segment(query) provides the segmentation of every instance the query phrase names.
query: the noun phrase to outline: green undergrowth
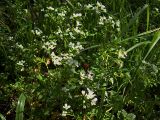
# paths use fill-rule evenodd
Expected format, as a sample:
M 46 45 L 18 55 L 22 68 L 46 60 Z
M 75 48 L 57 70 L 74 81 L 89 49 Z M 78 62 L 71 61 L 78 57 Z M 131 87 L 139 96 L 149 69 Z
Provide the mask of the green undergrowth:
M 86 0 L 57 0 L 53 1 L 49 0 L 30 0 L 26 1 L 14 0 L 0 2 L 0 100 L 0 118 L 10 120 L 14 119 L 19 120 L 56 120 L 60 119 L 65 120 L 147 120 L 151 119 L 156 120 L 160 119 L 160 99 L 159 95 L 160 85 L 159 79 L 160 63 L 160 50 L 159 46 L 160 34 L 159 20 L 160 16 L 160 1 L 156 0 L 144 0 L 140 1 L 124 0 L 94 0 L 90 1 Z

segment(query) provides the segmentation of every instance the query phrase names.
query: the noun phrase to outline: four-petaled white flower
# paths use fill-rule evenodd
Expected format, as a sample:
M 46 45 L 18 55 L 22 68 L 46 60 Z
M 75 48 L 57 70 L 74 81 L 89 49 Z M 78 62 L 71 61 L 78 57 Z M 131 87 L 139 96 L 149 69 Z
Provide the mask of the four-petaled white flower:
M 86 94 L 87 99 L 92 99 L 96 96 L 93 91 L 88 88 L 87 87 L 88 94 Z
M 66 103 L 65 104 L 63 107 L 65 110 L 68 110 L 71 106 Z

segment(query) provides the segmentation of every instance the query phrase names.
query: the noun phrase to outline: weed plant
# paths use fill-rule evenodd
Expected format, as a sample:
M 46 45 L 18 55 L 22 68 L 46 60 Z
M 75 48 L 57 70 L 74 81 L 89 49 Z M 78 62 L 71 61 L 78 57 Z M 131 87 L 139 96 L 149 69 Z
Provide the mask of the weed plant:
M 56 120 L 60 119 L 65 120 L 146 120 L 152 119 L 157 120 L 160 118 L 160 99 L 159 95 L 160 85 L 159 79 L 160 63 L 160 51 L 159 47 L 160 31 L 159 25 L 160 11 L 160 1 L 155 0 L 151 1 L 143 0 L 142 2 L 129 0 L 101 0 L 97 1 L 81 0 L 57 0 L 53 1 L 49 0 L 29 0 L 27 1 L 15 0 L 1 2 L 0 21 L 0 53 L 0 117 L 2 120 L 9 119 L 24 120 L 22 119 L 33 120 Z

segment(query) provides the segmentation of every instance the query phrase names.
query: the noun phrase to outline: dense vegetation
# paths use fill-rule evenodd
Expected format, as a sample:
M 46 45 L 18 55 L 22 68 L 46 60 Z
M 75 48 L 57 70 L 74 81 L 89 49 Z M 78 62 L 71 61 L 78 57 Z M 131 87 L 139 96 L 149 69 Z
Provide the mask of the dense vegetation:
M 0 3 L 0 118 L 10 120 L 14 119 L 19 120 L 60 120 L 116 120 L 158 120 L 160 117 L 160 44 L 159 40 L 160 38 L 160 0 L 67 0 L 2 0 Z

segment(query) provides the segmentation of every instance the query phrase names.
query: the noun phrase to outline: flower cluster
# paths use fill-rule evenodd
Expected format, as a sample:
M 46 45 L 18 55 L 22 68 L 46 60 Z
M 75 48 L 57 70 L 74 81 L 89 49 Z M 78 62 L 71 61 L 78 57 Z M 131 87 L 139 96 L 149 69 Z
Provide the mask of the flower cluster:
M 60 57 L 54 54 L 56 53 L 52 52 L 51 55 L 52 60 L 54 65 L 61 65 L 62 64 L 61 60 L 62 62 L 62 57 Z
M 37 29 L 31 30 L 32 33 L 38 36 L 39 36 L 43 33 L 39 28 L 35 28 Z
M 63 109 L 62 116 L 66 116 L 68 112 L 68 108 L 69 109 L 72 107 L 66 103 L 63 107 Z
M 80 77 L 82 80 L 86 79 L 93 80 L 94 74 L 93 72 L 88 70 L 86 73 L 83 69 L 81 72 L 80 70 Z
M 56 49 L 55 48 L 57 45 L 58 44 L 54 41 L 48 41 L 44 43 L 42 47 L 43 48 L 49 53 L 54 65 L 62 65 L 62 63 L 66 64 L 73 67 L 78 67 L 79 65 L 78 61 L 72 58 L 77 54 L 82 50 L 83 50 L 83 47 L 80 43 L 80 42 L 75 43 L 77 44 L 70 42 L 68 46 L 69 48 L 69 49 L 68 53 L 61 53 L 60 55 L 54 54 L 56 53 L 50 50 Z
M 82 45 L 81 46 L 80 42 L 75 43 L 77 44 L 70 42 L 69 44 L 70 52 L 74 51 L 77 55 L 80 51 L 84 49 Z
M 44 43 L 43 44 L 42 48 L 44 48 L 46 50 L 52 50 L 56 47 L 57 43 L 54 41 L 48 41 Z
M 83 90 L 81 92 L 83 96 L 84 96 L 89 100 L 91 100 L 91 105 L 96 105 L 97 100 L 96 95 L 93 91 L 88 88 L 87 87 L 87 92 Z
M 19 71 L 24 71 L 24 67 L 25 61 L 24 60 L 20 60 L 17 64 L 19 69 L 21 70 Z
M 84 6 L 86 10 L 94 10 L 98 13 L 104 12 L 105 14 L 106 12 L 106 7 L 101 3 L 97 1 L 96 5 L 90 4 Z

